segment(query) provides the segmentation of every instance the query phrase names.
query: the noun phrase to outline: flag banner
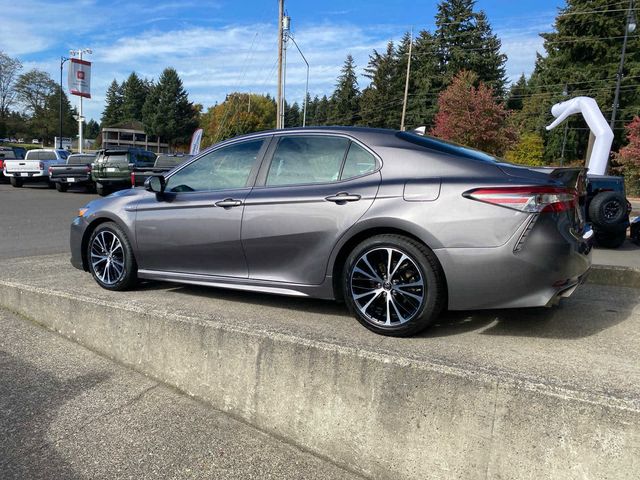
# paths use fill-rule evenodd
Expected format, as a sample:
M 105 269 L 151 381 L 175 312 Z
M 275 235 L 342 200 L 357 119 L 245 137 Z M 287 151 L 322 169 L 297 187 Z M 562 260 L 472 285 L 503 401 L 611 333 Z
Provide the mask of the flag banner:
M 202 130 L 201 128 L 196 130 L 193 134 L 190 147 L 190 154 L 192 155 L 196 155 L 199 153 L 203 132 L 203 128 Z
M 74 58 L 71 58 L 68 70 L 68 87 L 71 94 L 87 98 L 91 98 L 90 89 L 91 67 L 91 62 L 86 61 Z

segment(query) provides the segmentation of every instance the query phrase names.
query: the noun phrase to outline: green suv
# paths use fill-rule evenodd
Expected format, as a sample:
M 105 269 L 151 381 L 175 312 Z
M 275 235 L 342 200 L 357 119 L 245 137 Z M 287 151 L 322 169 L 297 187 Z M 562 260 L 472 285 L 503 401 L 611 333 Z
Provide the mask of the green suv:
M 130 187 L 131 183 L 132 173 L 139 171 L 146 171 L 153 167 L 157 156 L 153 152 L 141 149 L 130 148 L 128 149 L 107 149 L 99 150 L 96 155 L 96 159 L 92 166 L 92 170 L 91 177 L 96 186 L 96 191 L 99 195 L 104 196 L 115 190 Z

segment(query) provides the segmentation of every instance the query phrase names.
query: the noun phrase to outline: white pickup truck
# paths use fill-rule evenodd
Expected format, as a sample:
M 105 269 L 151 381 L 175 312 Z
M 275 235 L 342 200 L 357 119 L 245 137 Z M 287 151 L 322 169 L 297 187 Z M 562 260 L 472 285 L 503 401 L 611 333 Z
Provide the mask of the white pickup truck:
M 52 188 L 56 185 L 50 182 L 49 167 L 53 165 L 64 164 L 69 154 L 66 150 L 54 149 L 35 149 L 27 151 L 25 159 L 8 160 L 4 161 L 3 170 L 5 176 L 9 178 L 11 185 L 15 187 L 21 187 L 26 182 L 44 181 L 48 182 Z

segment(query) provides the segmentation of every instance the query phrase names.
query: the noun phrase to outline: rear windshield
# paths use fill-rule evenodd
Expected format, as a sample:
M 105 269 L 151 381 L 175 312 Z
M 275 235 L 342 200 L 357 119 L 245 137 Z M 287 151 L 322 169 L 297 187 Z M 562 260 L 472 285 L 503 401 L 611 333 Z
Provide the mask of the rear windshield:
M 442 153 L 493 163 L 501 163 L 504 161 L 481 151 L 454 143 L 434 138 L 435 137 L 417 135 L 409 132 L 399 132 L 395 135 L 401 139 L 422 147 Z

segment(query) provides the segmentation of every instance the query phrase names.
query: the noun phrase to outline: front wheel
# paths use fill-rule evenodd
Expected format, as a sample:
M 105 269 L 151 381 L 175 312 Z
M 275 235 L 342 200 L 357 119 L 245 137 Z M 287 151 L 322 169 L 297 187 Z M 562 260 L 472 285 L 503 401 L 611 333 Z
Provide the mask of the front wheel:
M 137 280 L 137 266 L 131 245 L 126 235 L 118 225 L 112 222 L 107 222 L 98 226 L 93 232 L 88 243 L 86 256 L 91 274 L 98 284 L 105 289 L 118 291 L 127 289 L 133 286 Z
M 376 333 L 391 336 L 407 336 L 415 334 L 423 330 L 436 319 L 446 303 L 446 284 L 443 271 L 433 252 L 422 244 L 412 239 L 398 235 L 379 235 L 363 241 L 353 250 L 347 259 L 342 280 L 344 298 L 347 306 L 361 324 Z
M 108 188 L 102 184 L 100 183 L 96 183 L 95 186 L 96 193 L 101 196 L 107 196 L 109 193 Z
M 19 188 L 23 186 L 23 182 L 22 179 L 14 177 L 10 177 L 10 184 L 14 187 Z

